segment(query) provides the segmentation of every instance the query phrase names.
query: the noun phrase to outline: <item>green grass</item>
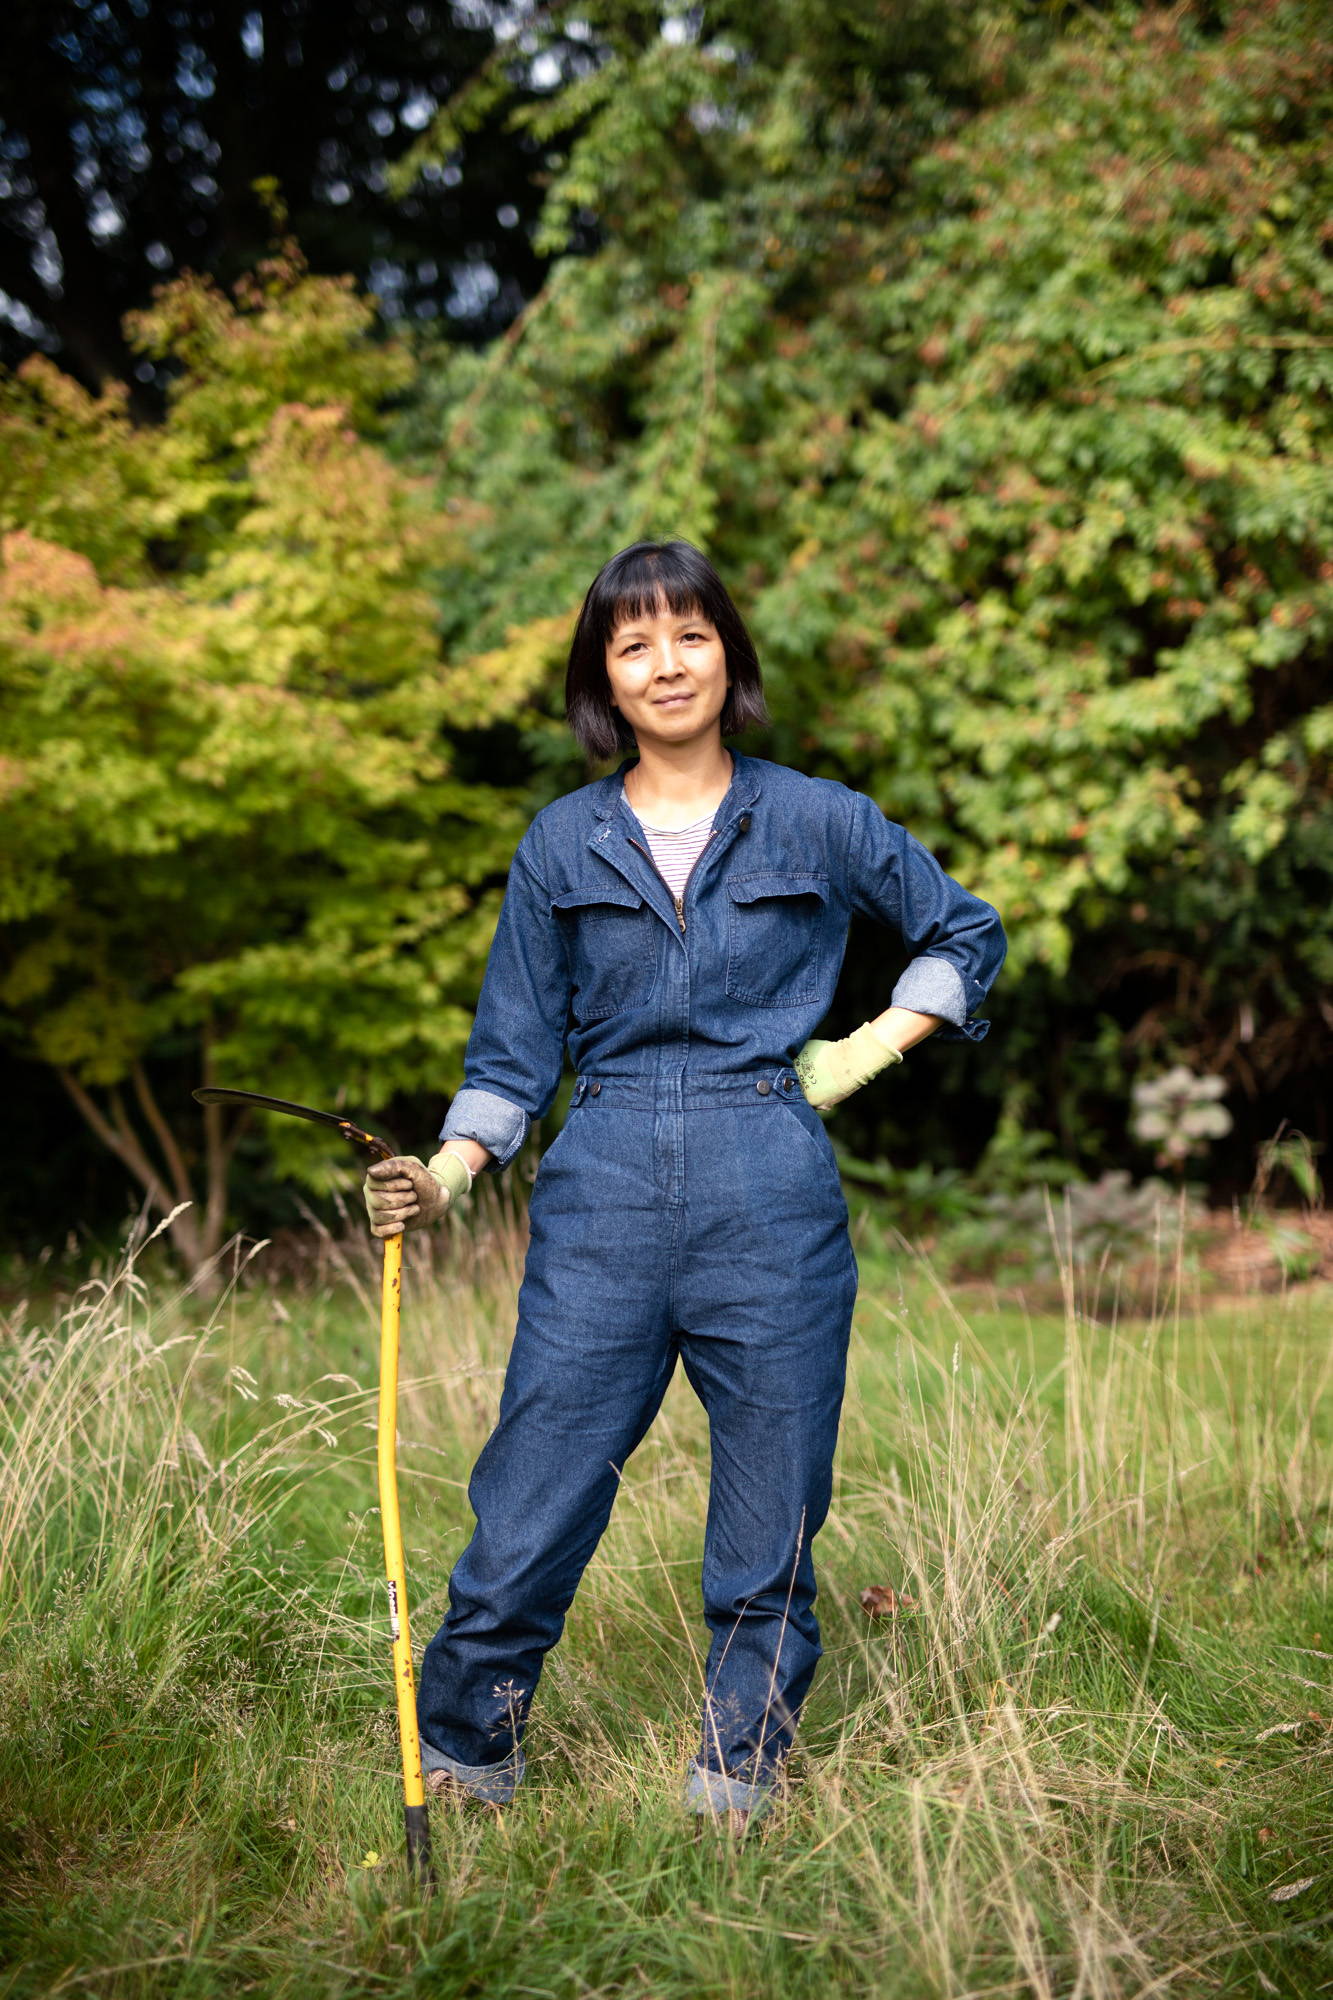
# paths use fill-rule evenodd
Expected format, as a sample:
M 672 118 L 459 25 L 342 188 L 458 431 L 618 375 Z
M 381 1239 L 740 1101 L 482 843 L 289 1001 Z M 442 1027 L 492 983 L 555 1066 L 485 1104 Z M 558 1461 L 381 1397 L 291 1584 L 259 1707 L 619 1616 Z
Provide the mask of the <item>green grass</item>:
M 423 1903 L 404 1878 L 374 1474 L 375 1260 L 356 1243 L 300 1285 L 269 1283 L 262 1249 L 211 1309 L 172 1289 L 158 1244 L 57 1311 L 16 1311 L 0 1346 L 0 1995 L 592 1996 L 1117 1996 L 1316 1993 L 1333 1984 L 1330 1298 L 1326 1289 L 1201 1313 L 1164 1269 L 1155 1313 L 1117 1324 L 1071 1280 L 1064 1313 L 1033 1315 L 982 1294 L 950 1296 L 920 1260 L 867 1247 L 833 1513 L 819 1545 L 826 1652 L 782 1804 L 745 1844 L 696 1837 L 676 1803 L 694 1732 L 704 1637 L 696 1587 L 708 1466 L 702 1416 L 679 1381 L 626 1479 L 615 1517 L 544 1679 L 529 1737 L 530 1781 L 507 1817 L 437 1816 L 438 1895 Z M 497 1402 L 520 1256 L 517 1221 L 495 1208 L 468 1232 L 411 1250 L 401 1414 L 403 1496 L 417 1648 L 442 1610 L 447 1569 L 470 1528 L 464 1484 Z M 915 1601 L 896 1617 L 868 1619 L 859 1593 L 884 1583 Z

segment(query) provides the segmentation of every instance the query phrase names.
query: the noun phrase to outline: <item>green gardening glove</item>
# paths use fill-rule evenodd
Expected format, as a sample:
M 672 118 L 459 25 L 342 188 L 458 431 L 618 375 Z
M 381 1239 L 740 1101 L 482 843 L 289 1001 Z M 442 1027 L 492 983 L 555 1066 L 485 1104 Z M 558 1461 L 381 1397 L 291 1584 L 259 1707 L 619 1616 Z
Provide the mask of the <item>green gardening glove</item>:
M 426 1165 L 413 1156 L 397 1156 L 370 1166 L 363 1188 L 373 1236 L 382 1239 L 438 1221 L 450 1205 L 470 1191 L 474 1176 L 458 1153 L 442 1149 Z
M 881 1039 L 872 1023 L 866 1023 L 845 1038 L 834 1041 L 810 1039 L 796 1057 L 794 1067 L 806 1098 L 817 1110 L 829 1109 L 841 1102 L 885 1069 L 902 1061 L 902 1053 Z

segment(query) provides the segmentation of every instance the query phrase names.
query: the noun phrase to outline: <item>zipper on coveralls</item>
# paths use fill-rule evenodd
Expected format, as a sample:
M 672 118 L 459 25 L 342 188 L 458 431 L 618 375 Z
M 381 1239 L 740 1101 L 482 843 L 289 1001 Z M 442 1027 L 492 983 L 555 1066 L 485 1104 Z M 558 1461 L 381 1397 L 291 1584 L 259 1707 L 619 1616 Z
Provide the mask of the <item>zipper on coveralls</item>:
M 692 866 L 679 895 L 671 893 L 681 934 L 686 935 L 686 921 L 684 911 L 684 901 L 691 880 L 706 852 L 708 843 L 705 841 L 705 846 Z M 649 862 L 662 880 L 661 872 L 649 851 L 631 836 L 628 843 L 635 847 Z M 709 835 L 710 841 L 716 831 L 715 828 Z

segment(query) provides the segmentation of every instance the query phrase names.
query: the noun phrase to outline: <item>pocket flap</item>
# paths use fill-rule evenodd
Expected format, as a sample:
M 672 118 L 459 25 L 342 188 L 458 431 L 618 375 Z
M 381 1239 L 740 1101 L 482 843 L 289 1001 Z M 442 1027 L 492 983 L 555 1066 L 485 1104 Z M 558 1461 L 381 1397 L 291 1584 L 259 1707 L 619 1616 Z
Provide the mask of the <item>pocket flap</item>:
M 813 896 L 826 904 L 830 898 L 827 874 L 807 873 L 764 873 L 728 878 L 726 886 L 732 901 L 738 904 L 749 904 L 767 899 Z
M 621 882 L 612 882 L 565 890 L 551 897 L 552 910 L 574 910 L 604 906 L 613 906 L 625 909 L 643 908 L 644 898 L 629 885 Z

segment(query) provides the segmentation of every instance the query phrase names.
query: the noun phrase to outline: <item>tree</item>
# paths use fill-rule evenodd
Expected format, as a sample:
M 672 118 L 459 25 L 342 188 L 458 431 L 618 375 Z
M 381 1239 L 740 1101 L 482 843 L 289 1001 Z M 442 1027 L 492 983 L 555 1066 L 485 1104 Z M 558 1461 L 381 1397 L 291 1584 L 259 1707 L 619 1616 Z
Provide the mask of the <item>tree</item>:
M 448 553 L 454 530 L 374 440 L 375 412 L 410 370 L 402 352 L 371 341 L 372 307 L 346 282 L 311 277 L 288 244 L 230 299 L 205 279 L 178 280 L 131 327 L 136 348 L 171 361 L 175 378 L 167 422 L 153 431 L 130 426 L 123 388 L 94 399 L 41 357 L 27 362 L 0 401 L 0 521 L 7 523 L 0 574 L 0 681 L 6 721 L 0 800 L 8 867 L 0 899 L 8 944 L 0 982 L 0 1022 L 10 1047 L 53 1066 L 92 1133 L 121 1160 L 160 1214 L 188 1200 L 171 1234 L 192 1267 L 216 1251 L 225 1225 L 227 1164 L 239 1127 L 214 1110 L 200 1124 L 188 1088 L 215 1079 L 374 1109 L 400 1088 L 439 1088 L 456 1069 L 494 913 L 494 888 L 523 821 L 508 792 L 455 779 L 442 725 L 486 714 L 513 661 L 461 675 L 443 661 L 427 579 Z M 272 1133 L 277 1157 L 316 1177 L 329 1161 L 297 1126 Z
M 538 240 L 555 259 L 545 287 L 497 350 L 437 365 L 413 436 L 445 440 L 442 490 L 467 510 L 447 579 L 452 650 L 491 643 L 501 621 L 566 604 L 609 549 L 643 533 L 683 533 L 707 544 L 751 606 L 773 700 L 777 753 L 868 790 L 998 904 L 1012 929 L 1013 957 L 998 997 L 1009 1060 L 988 1070 L 1002 1146 L 1049 1120 L 1075 1158 L 1120 1151 L 1132 1072 L 1176 1057 L 1224 1075 L 1268 1117 L 1319 1089 L 1333 952 L 1327 683 L 1333 507 L 1329 481 L 1333 50 L 1324 11 L 1306 1 L 1085 14 L 1034 54 L 1017 15 L 972 16 L 964 34 L 899 63 L 890 36 L 931 15 L 789 4 L 763 11 L 708 9 L 698 37 L 623 36 L 602 68 L 521 117 L 547 142 L 572 134 Z M 900 1122 L 862 1142 L 951 1147 L 997 1123 L 940 1052 L 925 1083 L 894 1091 Z M 594 256 L 561 254 L 565 230 L 592 213 L 602 233 Z M 872 998 L 886 968 L 853 953 L 850 990 Z M 554 728 L 528 744 L 564 782 Z
M 917 378 L 900 410 L 868 411 L 837 473 L 805 509 L 803 568 L 774 584 L 763 609 L 771 644 L 820 717 L 817 738 L 836 763 L 900 798 L 1007 914 L 1038 1062 L 1043 1041 L 1060 1055 L 1046 1073 L 1069 1142 L 1078 1145 L 1098 1098 L 1124 1089 L 1131 1066 L 1183 1056 L 1258 1100 L 1285 1088 L 1304 1098 L 1326 1065 L 1327 992 L 1333 969 L 1333 712 L 1327 686 L 1333 619 L 1333 261 L 1333 36 L 1323 10 L 1275 0 L 1231 11 L 1223 34 L 1206 33 L 1187 9 L 1123 17 L 1070 36 L 1035 72 L 1025 93 L 922 161 L 915 176 L 910 252 L 869 302 L 868 330 L 879 349 L 903 354 Z M 829 666 L 818 685 L 805 664 L 818 648 Z M 1037 1095 L 1015 1084 L 1013 1109 Z

